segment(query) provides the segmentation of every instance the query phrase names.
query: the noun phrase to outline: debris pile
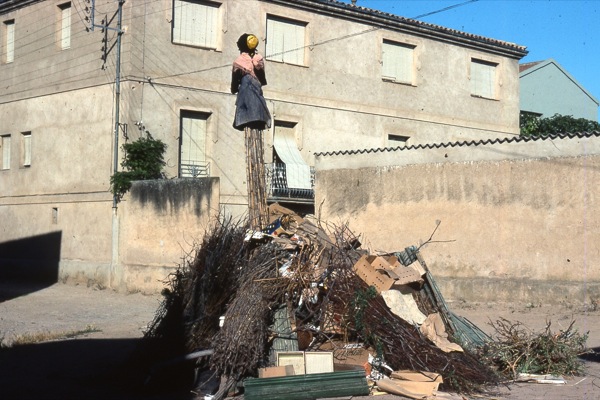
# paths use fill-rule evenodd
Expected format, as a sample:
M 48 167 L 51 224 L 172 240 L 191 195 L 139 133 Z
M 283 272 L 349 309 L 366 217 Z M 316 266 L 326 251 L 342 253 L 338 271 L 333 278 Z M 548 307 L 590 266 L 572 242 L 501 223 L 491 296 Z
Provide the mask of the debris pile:
M 486 338 L 485 334 L 448 310 L 418 249 L 412 246 L 395 253 L 373 254 L 361 248 L 360 240 L 345 226 L 324 226 L 316 219 L 302 218 L 277 204 L 269 209 L 271 224 L 262 231 L 248 231 L 246 226 L 221 218 L 168 283 L 164 300 L 145 337 L 164 344 L 161 358 L 167 359 L 166 349 L 183 352 L 170 357 L 198 354 L 197 361 L 190 366 L 194 371 L 194 390 L 218 400 L 237 392 L 246 382 L 246 397 L 263 398 L 261 385 L 278 385 L 279 390 L 286 390 L 286 398 L 327 397 L 363 394 L 368 385 L 390 393 L 406 393 L 422 398 L 438 387 L 460 393 L 471 393 L 498 382 L 498 376 L 475 356 L 473 343 L 481 344 Z M 308 395 L 312 386 L 329 380 L 342 382 L 340 390 Z M 292 387 L 302 388 L 296 397 L 292 396 Z M 357 392 L 347 393 L 355 384 Z M 275 381 L 265 376 L 280 376 Z M 418 386 L 426 392 L 414 392 Z
M 533 332 L 519 322 L 514 322 L 504 319 L 500 319 L 491 324 L 495 331 L 494 338 L 479 349 L 484 362 L 495 366 L 497 370 L 515 380 L 533 379 L 533 375 L 545 375 L 550 374 L 554 376 L 567 375 L 581 375 L 584 371 L 584 366 L 579 357 L 587 352 L 586 346 L 587 334 L 580 335 L 574 327 L 573 320 L 566 329 L 555 332 L 551 331 L 551 323 L 547 322 L 545 329 L 541 332 Z

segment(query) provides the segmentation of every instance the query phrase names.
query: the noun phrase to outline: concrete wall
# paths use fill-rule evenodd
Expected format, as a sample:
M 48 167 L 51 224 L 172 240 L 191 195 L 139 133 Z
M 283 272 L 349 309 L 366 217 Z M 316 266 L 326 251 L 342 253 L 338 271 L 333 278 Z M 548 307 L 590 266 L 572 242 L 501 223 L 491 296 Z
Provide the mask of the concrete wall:
M 202 178 L 198 179 L 184 179 L 134 182 L 131 190 L 126 196 L 120 208 L 119 219 L 119 261 L 122 268 L 122 276 L 118 278 L 128 291 L 152 291 L 162 286 L 161 282 L 188 257 L 215 220 L 219 212 L 219 180 L 215 178 Z
M 584 303 L 600 297 L 600 270 L 596 267 L 600 261 L 600 188 L 600 141 L 598 137 L 589 137 L 422 149 L 354 155 L 324 156 L 317 161 L 316 204 L 321 205 L 321 218 L 336 223 L 348 222 L 351 229 L 363 236 L 365 244 L 372 249 L 387 252 L 403 250 L 407 246 L 427 241 L 436 228 L 436 221 L 441 221 L 431 243 L 423 247 L 423 253 L 435 277 L 440 279 L 445 297 L 470 301 L 519 301 L 537 303 Z M 435 161 L 427 164 L 413 160 L 421 158 Z
M 0 241 L 0 276 L 38 281 L 60 281 L 81 283 L 131 292 L 156 292 L 163 288 L 162 282 L 181 264 L 184 257 L 189 255 L 219 213 L 219 178 L 146 181 L 135 182 L 115 211 L 110 201 L 92 200 L 82 201 L 78 198 L 62 198 L 57 202 L 25 203 L 8 207 L 0 207 L 0 215 L 2 235 L 12 239 Z

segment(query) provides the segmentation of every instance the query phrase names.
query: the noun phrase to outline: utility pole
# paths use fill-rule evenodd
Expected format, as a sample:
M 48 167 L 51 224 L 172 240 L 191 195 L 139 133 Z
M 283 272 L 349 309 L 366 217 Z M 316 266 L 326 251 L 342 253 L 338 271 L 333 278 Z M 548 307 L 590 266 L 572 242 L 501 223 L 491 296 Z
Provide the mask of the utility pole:
M 113 173 L 118 172 L 119 158 L 119 146 L 120 112 L 120 94 L 121 90 L 120 86 L 121 74 L 121 43 L 123 31 L 122 26 L 122 17 L 124 0 L 118 0 L 118 10 L 110 19 L 105 15 L 101 25 L 95 23 L 95 0 L 91 0 L 90 30 L 94 32 L 94 28 L 101 28 L 104 35 L 103 43 L 104 42 L 102 59 L 106 64 L 106 59 L 113 47 L 109 49 L 107 31 L 113 31 L 117 32 L 116 49 L 115 76 L 115 119 L 113 135 L 114 135 L 113 162 Z M 119 224 L 117 212 L 118 197 L 114 193 L 112 205 L 113 212 L 112 225 L 112 250 L 111 265 L 109 273 L 109 281 L 111 285 L 114 283 L 117 273 L 117 268 L 119 261 L 119 253 L 118 249 L 119 241 Z M 110 26 L 116 15 L 117 19 L 117 27 L 114 28 Z M 101 68 L 105 69 L 105 63 Z
M 90 29 L 94 32 L 94 28 L 101 28 L 105 35 L 103 49 L 104 53 L 102 57 L 103 61 L 106 62 L 106 58 L 111 49 L 108 48 L 107 33 L 110 30 L 117 32 L 116 51 L 115 78 L 115 114 L 114 137 L 113 162 L 113 173 L 117 173 L 119 164 L 118 149 L 119 142 L 120 114 L 120 90 L 121 50 L 121 41 L 123 32 L 122 27 L 122 15 L 124 0 L 118 0 L 118 9 L 116 13 L 117 19 L 117 28 L 109 26 L 114 19 L 114 14 L 109 21 L 107 16 L 102 20 L 102 24 L 95 24 L 95 0 L 91 0 L 91 25 Z M 118 198 L 115 194 L 113 197 L 113 209 L 117 209 Z

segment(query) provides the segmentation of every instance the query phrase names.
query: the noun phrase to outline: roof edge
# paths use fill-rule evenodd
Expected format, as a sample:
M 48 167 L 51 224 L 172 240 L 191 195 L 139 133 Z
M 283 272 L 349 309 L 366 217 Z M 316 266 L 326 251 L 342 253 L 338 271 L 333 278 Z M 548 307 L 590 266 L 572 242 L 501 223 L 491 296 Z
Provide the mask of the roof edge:
M 324 13 L 363 23 L 367 22 L 378 27 L 410 33 L 485 51 L 516 59 L 520 59 L 528 54 L 526 47 L 515 44 L 472 34 L 432 24 L 379 11 L 334 0 L 260 0 L 266 2 L 295 7 L 308 11 Z
M 590 132 L 582 132 L 555 134 L 532 136 L 517 136 L 506 138 L 498 138 L 481 140 L 477 140 L 454 142 L 444 142 L 420 144 L 403 147 L 394 147 L 376 148 L 356 150 L 348 150 L 324 152 L 318 152 L 313 154 L 316 156 L 329 156 L 350 155 L 370 153 L 417 150 L 422 149 L 430 149 L 456 147 L 461 147 L 489 145 L 535 141 L 582 138 L 596 137 L 600 137 L 600 131 L 592 131 Z

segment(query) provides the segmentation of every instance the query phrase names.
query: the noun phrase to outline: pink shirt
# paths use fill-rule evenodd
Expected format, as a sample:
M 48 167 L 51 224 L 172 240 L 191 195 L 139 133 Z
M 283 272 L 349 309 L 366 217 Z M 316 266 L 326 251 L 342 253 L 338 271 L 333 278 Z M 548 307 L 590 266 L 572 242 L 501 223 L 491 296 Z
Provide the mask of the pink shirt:
M 248 74 L 249 74 L 256 78 L 256 70 L 260 70 L 264 69 L 264 59 L 259 53 L 255 53 L 254 57 L 252 57 L 247 53 L 241 53 L 236 59 L 233 64 L 233 73 L 237 70 L 241 70 Z

